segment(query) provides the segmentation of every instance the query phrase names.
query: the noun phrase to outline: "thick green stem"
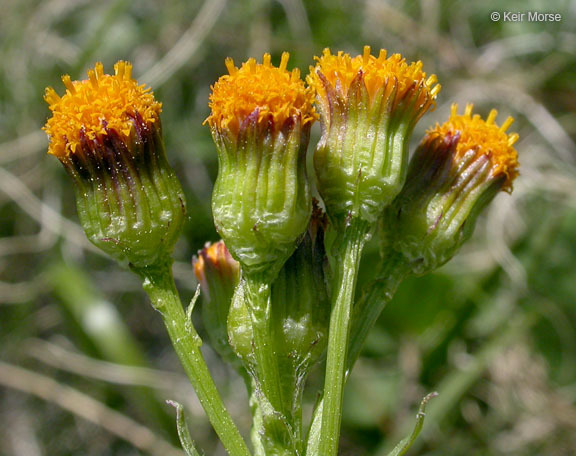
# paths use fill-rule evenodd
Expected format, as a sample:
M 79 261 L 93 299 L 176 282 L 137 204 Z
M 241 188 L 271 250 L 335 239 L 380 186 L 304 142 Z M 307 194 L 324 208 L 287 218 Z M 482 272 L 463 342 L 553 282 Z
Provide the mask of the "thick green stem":
M 350 332 L 351 312 L 360 258 L 365 242 L 368 230 L 368 225 L 358 219 L 352 219 L 349 225 L 336 241 L 336 245 L 334 285 L 332 299 L 333 303 L 330 321 L 326 373 L 324 391 L 324 406 L 320 436 L 319 455 L 326 456 L 337 456 L 339 441 L 344 387 L 346 376 L 346 364 L 348 344 Z
M 254 342 L 253 349 L 259 385 L 273 407 L 279 411 L 284 410 L 279 370 L 272 332 L 270 301 L 270 292 L 271 284 L 255 275 L 247 275 L 245 279 L 245 296 L 252 320 Z
M 167 260 L 160 265 L 153 267 L 135 269 L 136 273 L 143 279 L 143 287 L 150 298 L 154 307 L 161 314 L 175 350 L 211 423 L 225 448 L 231 456 L 250 456 L 250 452 L 226 408 L 211 376 L 200 349 L 202 342 L 192 325 L 185 315 L 173 278 L 171 268 L 171 260 Z
M 255 384 L 254 393 L 259 403 L 260 411 L 262 415 L 262 428 L 266 435 L 261 437 L 267 454 L 276 455 L 291 455 L 296 453 L 290 405 L 283 396 L 282 386 L 278 361 L 278 355 L 275 343 L 271 321 L 271 307 L 270 293 L 271 285 L 264 275 L 254 274 L 246 274 L 242 279 L 244 283 L 244 296 L 251 318 L 253 334 L 253 341 L 252 350 L 254 358 L 254 368 Z

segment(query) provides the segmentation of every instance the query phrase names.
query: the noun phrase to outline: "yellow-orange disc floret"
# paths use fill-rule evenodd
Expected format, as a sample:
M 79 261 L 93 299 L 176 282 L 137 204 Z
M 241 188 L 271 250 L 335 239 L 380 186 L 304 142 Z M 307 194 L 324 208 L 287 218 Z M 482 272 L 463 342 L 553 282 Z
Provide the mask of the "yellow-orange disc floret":
M 210 102 L 211 114 L 206 120 L 210 126 L 237 134 L 243 121 L 258 108 L 260 122 L 272 117 L 274 128 L 280 129 L 288 118 L 299 115 L 303 125 L 312 122 L 317 118 L 313 105 L 314 97 L 312 90 L 306 87 L 300 77 L 299 69 L 294 69 L 290 72 L 286 70 L 289 57 L 289 53 L 283 53 L 279 67 L 274 67 L 271 63 L 271 57 L 269 53 L 264 55 L 262 64 L 257 63 L 255 59 L 251 58 L 238 69 L 231 58 L 226 59 L 226 64 L 229 74 L 221 77 L 211 88 Z
M 408 64 L 400 54 L 394 54 L 388 57 L 386 50 L 380 50 L 378 57 L 371 55 L 371 46 L 364 46 L 363 54 L 353 57 L 341 51 L 334 55 L 326 48 L 321 57 L 314 57 L 317 61 L 316 67 L 311 67 L 307 81 L 317 92 L 321 98 L 326 97 L 326 90 L 318 71 L 320 71 L 324 77 L 336 90 L 341 97 L 345 98 L 353 81 L 361 71 L 366 89 L 372 101 L 377 93 L 385 86 L 388 93 L 384 93 L 385 97 L 391 95 L 395 84 L 389 84 L 391 77 L 397 81 L 397 92 L 395 98 L 395 104 L 413 93 L 416 88 L 422 87 L 418 94 L 418 100 L 417 107 L 431 106 L 441 87 L 437 82 L 436 75 L 427 76 L 422 70 L 422 62 L 418 61 Z
M 53 115 L 47 122 L 44 128 L 50 138 L 49 153 L 61 158 L 75 152 L 80 143 L 81 133 L 91 140 L 106 133 L 106 128 L 113 129 L 125 142 L 129 139 L 134 127 L 132 120 L 137 114 L 147 126 L 157 122 L 161 111 L 161 103 L 156 101 L 150 88 L 140 84 L 131 77 L 132 66 L 129 62 L 119 61 L 114 65 L 115 75 L 104 74 L 102 63 L 97 63 L 94 69 L 88 70 L 88 80 L 72 81 L 68 75 L 63 76 L 62 80 L 67 90 L 61 98 L 51 86 L 46 89 L 45 98 Z
M 478 155 L 482 154 L 490 157 L 492 165 L 492 176 L 497 177 L 505 174 L 506 178 L 503 189 L 509 192 L 512 188 L 512 183 L 518 174 L 518 159 L 517 152 L 513 146 L 518 139 L 518 133 L 505 133 L 513 122 L 514 118 L 508 117 L 500 127 L 495 122 L 498 113 L 494 108 L 484 121 L 479 114 L 472 114 L 473 104 L 468 104 L 463 115 L 458 115 L 458 104 L 453 104 L 451 108 L 451 115 L 448 121 L 442 125 L 438 124 L 427 132 L 427 139 L 431 140 L 459 134 L 459 139 L 456 148 L 457 159 L 470 150 L 475 150 Z

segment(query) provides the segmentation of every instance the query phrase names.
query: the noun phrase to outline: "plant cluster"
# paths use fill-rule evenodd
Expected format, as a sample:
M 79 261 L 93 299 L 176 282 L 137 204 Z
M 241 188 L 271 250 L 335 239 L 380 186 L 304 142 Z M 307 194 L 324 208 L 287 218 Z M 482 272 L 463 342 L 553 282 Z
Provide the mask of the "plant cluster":
M 182 188 L 165 155 L 160 118 L 161 106 L 150 90 L 133 79 L 129 62 L 117 62 L 114 75 L 105 74 L 99 63 L 83 82 L 63 77 L 67 92 L 62 96 L 48 88 L 45 97 L 53 114 L 44 127 L 50 138 L 49 154 L 56 155 L 74 181 L 79 218 L 90 241 L 138 275 L 155 309 L 161 314 L 176 351 L 219 438 L 231 456 L 276 455 L 336 456 L 338 450 L 344 386 L 371 328 L 404 277 L 428 273 L 450 260 L 472 233 L 478 215 L 501 190 L 510 191 L 518 170 L 515 134 L 507 134 L 512 118 L 497 125 L 495 109 L 483 120 L 469 104 L 462 115 L 455 104 L 446 123 L 430 127 L 410 159 L 409 146 L 414 125 L 434 106 L 440 89 L 436 76 L 424 73 L 422 62 L 409 63 L 399 54 L 389 55 L 383 50 L 375 57 L 367 45 L 360 56 L 324 51 L 303 81 L 298 69 L 287 70 L 289 55 L 284 53 L 277 68 L 267 53 L 260 64 L 252 58 L 238 68 L 230 58 L 225 61 L 228 72 L 211 87 L 209 125 L 218 152 L 219 170 L 211 200 L 215 226 L 223 240 L 201 249 L 193 265 L 204 299 L 202 314 L 213 348 L 245 378 L 253 422 L 250 451 L 222 401 L 201 353 L 201 340 L 192 323 L 193 302 L 185 311 L 172 277 L 173 250 L 187 216 Z M 302 398 L 309 369 L 325 360 L 325 384 L 308 426 L 303 425 Z M 358 291 L 356 285 L 359 265 L 366 242 L 376 236 L 380 242 L 381 261 L 374 267 L 372 283 Z M 186 427 L 181 408 L 177 403 L 179 436 L 188 455 L 198 454 Z M 307 159 L 311 125 L 319 120 L 322 135 L 314 150 L 310 168 Z M 404 454 L 422 427 L 423 413 L 419 413 L 414 432 L 394 448 L 392 455 Z

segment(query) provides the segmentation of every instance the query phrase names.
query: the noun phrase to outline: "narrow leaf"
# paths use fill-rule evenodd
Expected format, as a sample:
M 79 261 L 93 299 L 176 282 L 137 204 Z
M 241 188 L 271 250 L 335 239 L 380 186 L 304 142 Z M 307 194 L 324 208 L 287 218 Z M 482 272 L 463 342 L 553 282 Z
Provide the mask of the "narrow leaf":
M 187 323 L 191 325 L 192 323 L 192 313 L 199 297 L 200 296 L 201 288 L 200 284 L 198 284 L 194 295 L 191 300 L 190 304 L 188 305 L 186 313 L 187 319 Z
M 424 397 L 424 398 L 421 402 L 419 410 L 416 416 L 416 422 L 413 430 L 411 434 L 400 442 L 389 454 L 388 456 L 401 456 L 405 454 L 411 446 L 418 436 L 423 426 L 425 415 L 426 406 L 430 399 L 431 399 L 439 395 L 437 392 L 433 392 Z
M 200 456 L 200 453 L 196 449 L 193 441 L 190 435 L 186 422 L 183 406 L 179 403 L 171 400 L 166 400 L 167 403 L 172 406 L 176 409 L 177 417 L 177 430 L 180 442 L 187 456 Z

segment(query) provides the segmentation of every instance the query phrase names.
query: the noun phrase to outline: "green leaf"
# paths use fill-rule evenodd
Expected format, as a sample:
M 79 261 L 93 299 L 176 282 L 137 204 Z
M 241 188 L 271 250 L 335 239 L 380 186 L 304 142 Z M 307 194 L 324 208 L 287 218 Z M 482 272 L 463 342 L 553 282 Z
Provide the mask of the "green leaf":
M 400 442 L 389 454 L 388 456 L 401 456 L 405 454 L 411 446 L 418 436 L 423 426 L 425 417 L 426 416 L 425 412 L 427 404 L 429 400 L 439 395 L 437 394 L 439 393 L 433 392 L 424 397 L 424 398 L 421 402 L 419 410 L 416 416 L 416 422 L 413 430 L 411 434 Z
M 187 456 L 200 456 L 200 453 L 196 449 L 193 441 L 190 435 L 186 422 L 183 406 L 179 403 L 171 400 L 166 400 L 167 403 L 172 406 L 176 409 L 177 419 L 177 428 L 179 439 L 184 450 Z

